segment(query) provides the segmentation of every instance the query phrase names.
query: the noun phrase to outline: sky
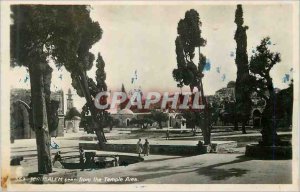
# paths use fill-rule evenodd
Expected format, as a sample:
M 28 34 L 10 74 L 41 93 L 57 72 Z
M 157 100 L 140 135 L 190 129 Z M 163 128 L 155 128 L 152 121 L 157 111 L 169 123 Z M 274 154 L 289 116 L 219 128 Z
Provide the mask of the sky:
M 106 64 L 105 69 L 107 76 L 106 82 L 109 90 L 119 91 L 123 82 L 127 92 L 139 87 L 145 92 L 150 91 L 168 91 L 172 92 L 179 91 L 172 76 L 173 69 L 177 67 L 175 49 L 175 40 L 177 36 L 177 25 L 179 20 L 184 17 L 185 12 L 190 9 L 195 9 L 200 14 L 202 37 L 207 40 L 207 45 L 201 48 L 201 52 L 206 56 L 210 64 L 210 69 L 206 70 L 203 80 L 205 95 L 211 95 L 221 88 L 226 86 L 228 82 L 236 80 L 235 50 L 236 44 L 234 37 L 236 26 L 234 21 L 236 5 L 94 5 L 91 10 L 91 16 L 94 21 L 98 21 L 103 31 L 102 39 L 93 46 L 91 50 L 95 55 L 100 52 Z M 250 27 L 247 31 L 248 53 L 249 59 L 256 47 L 264 37 L 269 36 L 272 42 L 270 49 L 281 54 L 282 61 L 271 70 L 271 74 L 275 87 L 282 89 L 287 87 L 290 81 L 284 80 L 285 74 L 291 75 L 291 69 L 293 65 L 293 12 L 292 5 L 283 4 L 271 5 L 243 5 L 244 15 L 244 24 Z M 54 68 L 51 91 L 63 89 L 66 94 L 70 87 L 74 95 L 74 105 L 80 110 L 85 101 L 76 95 L 72 88 L 70 75 L 65 69 L 57 70 L 52 62 L 50 65 Z M 29 82 L 26 77 L 26 69 L 17 67 L 11 70 L 11 74 L 19 77 L 16 81 L 11 83 L 13 88 L 30 88 Z M 90 77 L 94 78 L 96 67 L 87 72 Z M 188 91 L 187 86 L 183 91 Z

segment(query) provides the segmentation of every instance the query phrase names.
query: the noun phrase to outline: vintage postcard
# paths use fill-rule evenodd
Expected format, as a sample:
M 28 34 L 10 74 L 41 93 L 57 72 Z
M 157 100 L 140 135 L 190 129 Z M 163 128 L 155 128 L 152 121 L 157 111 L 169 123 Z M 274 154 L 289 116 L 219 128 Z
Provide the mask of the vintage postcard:
M 294 191 L 299 191 L 299 1 L 41 1 L 1 1 L 1 187 L 3 191 Z

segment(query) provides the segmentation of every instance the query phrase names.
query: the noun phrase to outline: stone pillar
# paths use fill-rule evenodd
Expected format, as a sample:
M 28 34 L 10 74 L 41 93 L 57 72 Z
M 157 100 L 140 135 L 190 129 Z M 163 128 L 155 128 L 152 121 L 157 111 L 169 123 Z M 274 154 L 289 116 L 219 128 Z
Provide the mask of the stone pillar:
M 73 125 L 73 131 L 74 133 L 78 133 L 79 131 L 79 126 L 80 120 L 76 119 L 72 121 L 74 122 L 73 123 L 74 127 Z
M 71 120 L 67 120 L 66 123 L 66 133 L 67 133 L 73 130 L 74 126 L 73 122 Z
M 64 135 L 64 115 L 59 115 L 59 121 L 57 129 L 57 136 L 59 137 L 63 137 Z

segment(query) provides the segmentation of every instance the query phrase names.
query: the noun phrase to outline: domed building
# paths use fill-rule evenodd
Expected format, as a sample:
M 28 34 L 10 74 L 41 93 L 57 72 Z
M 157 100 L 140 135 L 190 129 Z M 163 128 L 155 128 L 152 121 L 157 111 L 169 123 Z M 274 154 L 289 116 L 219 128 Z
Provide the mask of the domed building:
M 130 125 L 130 121 L 136 116 L 130 109 L 125 108 L 125 109 L 120 110 L 116 113 L 115 114 L 111 114 L 111 115 L 114 119 L 118 119 L 119 121 L 119 126 L 122 127 L 128 127 Z

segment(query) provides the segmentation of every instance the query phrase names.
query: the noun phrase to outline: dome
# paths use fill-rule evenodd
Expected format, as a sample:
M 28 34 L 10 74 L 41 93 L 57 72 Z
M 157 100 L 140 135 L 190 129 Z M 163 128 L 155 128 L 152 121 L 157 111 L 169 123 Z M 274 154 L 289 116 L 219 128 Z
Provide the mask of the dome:
M 79 116 L 75 116 L 71 119 L 74 120 L 81 120 L 81 119 Z
M 118 114 L 125 115 L 134 115 L 134 113 L 129 109 L 123 109 L 119 111 Z

